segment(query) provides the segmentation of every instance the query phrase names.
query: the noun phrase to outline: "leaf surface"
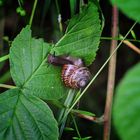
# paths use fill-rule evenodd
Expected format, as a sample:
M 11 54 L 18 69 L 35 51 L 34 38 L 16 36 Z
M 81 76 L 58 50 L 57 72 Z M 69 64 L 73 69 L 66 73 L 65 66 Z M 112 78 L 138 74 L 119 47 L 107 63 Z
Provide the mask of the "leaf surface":
M 52 65 L 48 64 L 47 63 L 47 56 L 52 46 L 50 44 L 46 43 L 41 39 L 36 39 L 31 37 L 31 31 L 29 26 L 26 26 L 15 39 L 12 44 L 12 46 L 10 50 L 10 68 L 12 77 L 17 86 L 23 88 L 23 92 L 33 94 L 43 99 L 57 99 L 63 96 L 63 95 L 66 91 L 61 81 L 60 72 L 61 68 L 57 67 L 53 67 Z
M 55 120 L 51 110 L 50 109 L 45 103 L 38 98 L 32 95 L 26 94 L 25 95 L 18 89 L 12 89 L 0 94 L 0 139 L 3 140 L 47 140 L 57 140 L 58 138 L 58 130 L 57 123 Z
M 93 116 L 94 116 L 96 115 L 91 112 L 86 111 L 82 110 L 74 109 L 73 110 L 74 113 L 78 113 L 82 115 Z
M 74 15 L 72 19 L 70 19 L 66 32 L 62 38 L 56 43 L 54 49 L 52 49 L 51 53 L 55 52 L 58 55 L 64 55 L 64 54 L 73 56 L 78 57 L 83 59 L 86 65 L 90 65 L 93 61 L 94 60 L 96 55 L 96 51 L 98 50 L 99 42 L 101 34 L 101 29 L 99 15 L 97 7 L 92 3 L 89 2 L 89 4 L 83 7 L 81 13 L 75 16 Z
M 140 118 L 139 120 L 140 112 L 140 63 L 139 63 L 126 73 L 125 77 L 124 77 L 119 85 L 118 84 L 115 100 L 113 111 L 114 123 L 119 135 L 120 136 L 122 140 L 139 140 L 140 128 Z
M 89 3 L 89 4 L 83 7 L 83 12 L 75 16 L 70 20 L 65 34 L 55 45 L 55 47 L 49 44 L 44 42 L 42 39 L 38 39 L 32 38 L 31 33 L 30 27 L 26 26 L 15 39 L 12 44 L 10 51 L 10 67 L 12 77 L 17 86 L 23 88 L 23 92 L 32 94 L 43 99 L 54 100 L 58 99 L 67 94 L 68 88 L 65 87 L 61 80 L 61 67 L 51 65 L 47 63 L 47 57 L 49 53 L 56 53 L 56 55 L 69 55 L 82 58 L 85 61 L 86 65 L 90 65 L 93 61 L 96 55 L 96 52 L 98 48 L 101 33 L 99 15 L 97 7 L 93 3 Z
M 140 23 L 140 13 L 139 15 L 140 11 L 140 1 L 138 0 L 111 0 L 112 3 L 118 6 L 118 9 L 119 7 L 121 11 L 130 18 L 134 19 L 135 21 L 139 21 Z

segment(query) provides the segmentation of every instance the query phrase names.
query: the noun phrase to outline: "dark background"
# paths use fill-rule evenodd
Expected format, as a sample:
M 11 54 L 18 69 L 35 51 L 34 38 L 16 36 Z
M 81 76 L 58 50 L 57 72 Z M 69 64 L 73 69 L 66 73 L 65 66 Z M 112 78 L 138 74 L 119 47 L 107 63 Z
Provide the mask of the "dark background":
M 8 54 L 9 50 L 9 46 L 8 42 L 2 39 L 2 36 L 7 36 L 11 42 L 13 40 L 23 27 L 25 27 L 29 22 L 30 17 L 33 5 L 34 0 L 27 1 L 24 0 L 23 7 L 26 11 L 26 16 L 23 17 L 16 13 L 16 9 L 19 5 L 18 6 L 18 1 L 10 0 L 5 0 L 2 6 L 0 6 L 0 56 Z M 58 13 L 56 8 L 56 4 L 54 0 L 52 0 L 45 13 L 44 10 L 45 6 L 45 0 L 41 0 L 43 1 L 38 1 L 37 7 L 35 13 L 32 26 L 33 36 L 40 38 L 44 38 L 44 40 L 51 43 L 55 43 L 61 36 L 58 25 L 57 21 L 57 17 Z M 80 102 L 80 109 L 90 111 L 94 113 L 99 117 L 103 114 L 104 110 L 105 102 L 107 81 L 108 67 L 106 66 L 102 72 L 93 84 L 88 91 L 83 97 Z M 121 79 L 126 71 L 132 66 L 138 62 L 139 56 L 132 50 L 125 45 L 122 45 L 118 52 L 117 57 L 116 80 L 116 85 Z M 82 137 L 91 136 L 95 140 L 101 140 L 103 136 L 103 124 L 97 124 L 81 118 L 76 118 L 80 133 Z M 91 73 L 94 75 L 99 69 L 108 57 L 110 48 L 110 40 L 102 40 L 101 38 L 101 42 L 99 48 L 96 59 L 90 67 Z M 102 33 L 102 37 L 111 37 L 111 27 L 112 7 L 109 1 L 100 0 L 100 5 L 105 18 L 105 25 L 104 29 Z M 61 12 L 63 25 L 64 29 L 66 28 L 66 23 L 67 19 L 71 18 L 70 11 L 70 5 L 68 0 L 58 0 L 59 7 Z M 125 35 L 130 28 L 134 22 L 128 18 L 120 12 L 119 17 L 119 30 L 122 35 Z M 0 64 L 0 77 L 4 75 L 9 69 L 9 63 L 7 59 L 5 62 Z M 77 136 L 76 132 L 72 132 L 64 131 L 63 137 L 61 138 L 65 140 L 72 139 L 73 136 Z M 119 139 L 113 125 L 112 124 L 111 135 L 111 140 L 119 140 Z M 14 84 L 10 76 L 4 81 L 5 84 L 9 84 L 13 85 Z M 138 38 L 140 26 L 136 25 L 134 32 Z M 0 88 L 1 94 L 5 89 Z M 139 43 L 133 42 L 137 46 L 139 46 Z M 74 127 L 72 122 L 69 127 Z M 130 34 L 127 38 L 133 38 Z M 78 4 L 77 6 L 76 12 L 78 12 Z M 50 107 L 54 108 L 53 106 Z M 53 113 L 56 114 L 56 112 Z

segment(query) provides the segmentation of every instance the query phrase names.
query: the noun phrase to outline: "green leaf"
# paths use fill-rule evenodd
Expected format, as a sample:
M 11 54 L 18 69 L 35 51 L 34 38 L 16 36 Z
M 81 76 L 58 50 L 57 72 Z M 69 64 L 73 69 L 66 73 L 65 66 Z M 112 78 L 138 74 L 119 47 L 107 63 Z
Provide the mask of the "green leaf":
M 132 29 L 131 32 L 132 37 L 136 40 L 136 35 L 134 31 Z
M 67 131 L 74 131 L 74 129 L 70 127 L 65 127 L 64 130 Z
M 99 15 L 97 7 L 93 3 L 89 2 L 89 4 L 84 6 L 81 13 L 75 16 L 70 20 L 65 34 L 55 45 L 54 49 L 51 50 L 51 53 L 56 53 L 56 55 L 62 55 L 67 54 L 73 56 L 78 57 L 83 59 L 86 65 L 90 65 L 93 61 L 95 58 L 99 43 L 101 32 L 101 28 L 100 24 Z
M 88 140 L 92 138 L 93 137 L 90 136 L 82 138 L 82 140 Z
M 57 100 L 50 100 L 46 102 L 49 103 L 50 103 L 57 107 L 61 109 L 66 108 L 66 107 L 61 101 Z
M 84 115 L 90 116 L 94 116 L 96 115 L 90 112 L 81 110 L 73 109 L 72 112 L 77 113 Z
M 88 140 L 92 138 L 91 136 L 87 136 L 89 137 L 81 138 L 77 137 L 73 137 L 74 140 Z
M 126 73 L 125 77 L 124 77 L 120 83 L 117 88 L 117 94 L 116 94 L 114 106 L 113 111 L 114 123 L 117 130 L 122 140 L 139 140 L 140 128 L 140 63 L 139 63 Z
M 81 139 L 82 138 L 76 137 L 72 137 L 72 139 L 77 140 Z
M 121 11 L 130 18 L 134 19 L 135 21 L 139 21 L 140 23 L 140 13 L 139 15 L 140 11 L 140 1 L 138 0 L 111 0 L 111 1 L 113 4 L 118 6 L 118 9 L 119 7 Z
M 31 31 L 29 26 L 28 26 L 22 30 L 12 43 L 12 47 L 10 49 L 10 68 L 12 77 L 17 86 L 23 88 L 23 93 L 28 93 L 33 94 L 41 98 L 46 99 L 57 99 L 63 96 L 63 94 L 67 91 L 61 82 L 60 73 L 61 68 L 59 67 L 55 67 L 49 64 L 47 64 L 47 56 L 51 48 L 50 44 L 45 43 L 42 39 L 36 39 L 31 37 Z
M 23 89 L 23 93 L 29 93 L 41 98 L 44 99 L 52 100 L 52 99 L 56 100 L 60 98 L 67 93 L 68 89 L 64 85 L 61 80 L 61 67 L 54 66 L 47 63 L 47 57 L 50 52 L 52 53 L 56 52 L 56 55 L 67 54 L 74 56 L 79 57 L 85 60 L 86 65 L 90 65 L 93 61 L 95 57 L 97 49 L 98 49 L 99 41 L 101 33 L 99 15 L 97 7 L 93 3 L 89 3 L 89 4 L 83 7 L 82 13 L 72 18 L 69 23 L 66 33 L 55 46 L 55 47 L 49 44 L 44 42 L 42 39 L 38 39 L 32 38 L 31 33 L 30 27 L 26 26 L 15 39 L 12 43 L 12 47 L 10 49 L 10 67 L 11 75 L 14 81 L 17 86 Z
M 49 107 L 42 101 L 38 98 L 32 95 L 27 94 L 23 94 L 21 90 L 17 89 L 12 89 L 0 94 L 0 139 L 3 140 L 16 140 L 14 139 L 21 140 L 40 140 L 38 139 L 47 140 L 57 140 L 58 138 L 58 129 L 56 121 Z
M 21 16 L 25 16 L 26 14 L 26 12 L 23 8 L 19 6 L 18 8 L 17 6 L 16 12 Z

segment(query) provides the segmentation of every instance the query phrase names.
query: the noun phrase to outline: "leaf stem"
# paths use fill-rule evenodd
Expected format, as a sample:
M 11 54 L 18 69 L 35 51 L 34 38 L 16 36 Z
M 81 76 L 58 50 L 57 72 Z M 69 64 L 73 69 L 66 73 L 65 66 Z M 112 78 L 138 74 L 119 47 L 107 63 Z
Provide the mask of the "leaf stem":
M 127 40 L 125 40 L 122 42 L 134 51 L 139 54 L 140 54 L 140 49 L 133 44 Z M 122 34 L 121 36 L 120 34 L 121 38 L 123 38 Z
M 98 71 L 89 83 L 85 88 L 81 94 L 80 95 L 75 101 L 69 109 L 63 118 L 65 118 L 70 112 L 77 103 L 87 90 L 97 77 L 102 71 L 106 65 L 109 61 L 119 48 L 123 42 L 124 40 L 128 35 L 132 29 L 133 29 L 137 22 L 135 22 L 129 30 L 125 36 L 122 40 L 118 45 L 116 49 L 115 47 L 115 49 L 109 57 Z
M 65 113 L 67 113 L 68 108 L 71 106 L 73 99 L 75 95 L 75 90 L 71 89 L 70 89 L 64 103 L 64 106 L 67 108 L 61 109 L 61 110 L 58 120 L 58 124 L 62 126 L 60 126 L 60 130 L 59 137 L 61 138 L 65 125 L 67 118 L 65 117 L 64 119 Z
M 13 89 L 18 87 L 15 86 L 3 84 L 0 84 L 0 87 L 4 88 Z
M 104 140 L 109 140 L 110 138 L 111 122 L 111 115 L 112 109 L 113 95 L 114 91 L 115 79 L 116 63 L 116 57 L 117 53 L 116 51 L 110 60 L 109 63 L 108 76 L 107 89 L 107 93 L 105 109 L 104 116 L 104 136 L 103 134 Z M 117 37 L 118 35 L 118 10 L 116 6 L 113 6 L 112 11 L 112 37 Z M 112 40 L 111 42 L 110 53 L 111 55 L 113 51 L 114 51 L 117 46 L 117 40 Z
M 38 0 L 35 0 L 34 3 L 31 15 L 29 23 L 30 26 L 32 26 L 32 23 L 35 11 L 37 4 Z
M 9 59 L 9 54 L 1 57 L 0 58 L 0 62 L 2 62 L 8 59 Z
M 59 7 L 58 0 L 55 0 L 57 12 L 58 14 L 58 19 L 59 29 L 62 34 L 63 31 L 62 20 Z
M 123 38 L 117 37 L 101 37 L 101 40 L 118 40 L 120 41 L 124 38 L 122 37 Z M 140 40 L 133 39 L 129 38 L 125 39 L 124 42 L 126 40 L 127 41 L 140 42 Z
M 71 116 L 73 120 L 74 125 L 78 136 L 79 138 L 80 140 L 81 138 L 81 136 L 79 131 L 78 128 L 75 118 L 74 118 L 72 114 Z
M 58 123 L 60 126 L 61 122 L 61 118 L 62 119 L 66 109 L 69 107 L 73 99 L 74 93 L 72 89 L 71 88 L 68 92 L 68 94 L 65 100 L 64 105 L 66 108 L 61 109 L 61 112 L 59 114 Z
M 91 116 L 86 115 L 78 113 L 74 113 L 75 115 L 81 118 L 91 121 L 96 123 L 100 123 L 100 124 L 104 122 L 104 116 L 99 117 Z

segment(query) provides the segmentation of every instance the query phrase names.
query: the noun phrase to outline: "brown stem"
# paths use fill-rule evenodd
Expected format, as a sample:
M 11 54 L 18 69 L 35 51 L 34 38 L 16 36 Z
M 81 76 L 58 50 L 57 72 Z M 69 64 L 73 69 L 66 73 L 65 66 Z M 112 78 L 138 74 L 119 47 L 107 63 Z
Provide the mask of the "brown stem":
M 98 117 L 90 116 L 77 113 L 76 114 L 77 116 L 81 118 L 83 118 L 90 121 L 97 123 L 103 123 L 104 121 L 104 116 Z
M 140 54 L 140 49 L 133 44 L 127 40 L 124 40 L 123 43 L 126 44 L 126 45 L 137 53 Z
M 123 43 L 133 50 L 134 51 L 139 54 L 140 54 L 140 49 L 137 47 L 132 43 L 126 39 L 127 40 L 123 40 Z M 121 39 L 125 38 L 120 34 L 121 35 L 119 35 Z
M 104 116 L 104 140 L 109 140 L 110 138 L 111 121 L 111 116 L 112 104 L 114 88 L 115 78 L 116 61 L 116 53 L 115 53 L 110 60 L 109 65 L 108 75 L 107 92 L 106 102 Z M 112 37 L 117 37 L 118 35 L 118 11 L 116 6 L 113 6 L 112 11 Z M 117 40 L 112 40 L 111 43 L 110 53 L 111 55 L 113 51 L 117 46 Z

